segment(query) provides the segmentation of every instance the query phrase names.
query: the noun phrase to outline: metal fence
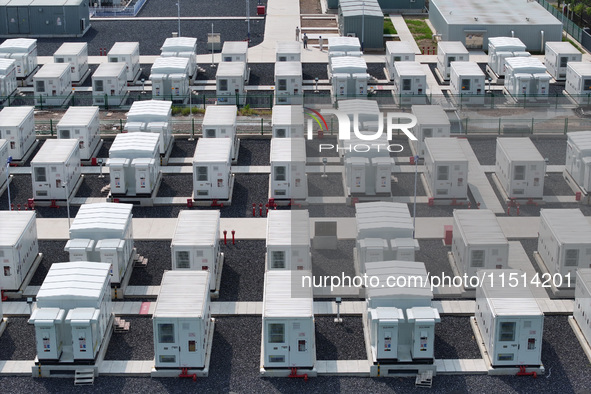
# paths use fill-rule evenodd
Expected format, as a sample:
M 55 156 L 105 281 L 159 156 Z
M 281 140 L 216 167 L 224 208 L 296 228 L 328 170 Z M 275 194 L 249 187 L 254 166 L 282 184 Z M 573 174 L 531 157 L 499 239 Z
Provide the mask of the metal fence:
M 137 15 L 147 0 L 138 0 L 133 4 L 129 4 L 123 7 L 90 7 L 90 17 L 133 17 Z
M 582 41 L 582 29 L 565 15 L 564 15 L 562 11 L 558 9 L 545 0 L 536 0 L 541 5 L 547 10 L 554 16 L 563 23 L 563 29 L 570 35 L 578 42 L 581 43 Z

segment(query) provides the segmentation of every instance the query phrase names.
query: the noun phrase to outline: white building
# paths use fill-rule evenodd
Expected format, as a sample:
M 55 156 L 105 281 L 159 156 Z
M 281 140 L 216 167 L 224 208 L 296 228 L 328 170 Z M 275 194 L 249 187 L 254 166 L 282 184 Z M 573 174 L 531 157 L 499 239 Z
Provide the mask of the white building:
M 75 187 L 80 179 L 81 173 L 79 144 L 78 140 L 72 139 L 47 139 L 31 162 L 32 176 L 32 186 L 34 199 L 38 201 L 63 200 L 69 199 L 73 194 L 76 189 Z
M 469 104 L 484 104 L 484 97 L 486 86 L 485 77 L 484 73 L 477 63 L 469 61 L 467 62 L 451 62 L 450 81 L 450 90 L 457 102 Z
M 292 105 L 303 104 L 303 90 L 302 67 L 301 63 L 293 61 L 287 62 L 277 62 L 275 65 L 275 104 L 281 104 Z
M 569 62 L 582 62 L 582 53 L 569 42 L 565 41 L 558 41 L 556 42 L 546 42 L 545 47 L 545 64 L 550 75 L 556 80 L 566 80 L 567 67 Z
M 73 42 L 67 43 L 68 42 L 62 44 L 54 54 L 53 58 L 55 63 L 67 63 L 70 65 L 71 77 L 71 82 L 80 82 L 87 73 L 89 69 L 88 60 L 88 44 L 85 42 Z
M 248 60 L 248 41 L 225 41 L 221 52 L 222 62 L 242 62 L 246 63 Z
M 116 42 L 107 54 L 109 63 L 116 63 L 120 62 L 126 64 L 127 81 L 134 82 L 141 72 L 140 67 L 139 42 Z
M 367 73 L 367 65 L 363 57 L 355 56 L 340 56 L 331 58 L 330 65 L 330 70 L 329 77 L 332 83 L 332 96 L 334 102 L 342 99 L 362 99 L 367 98 L 367 87 L 369 75 Z
M 16 65 L 16 61 L 12 59 L 4 59 L 0 58 L 0 97 L 7 97 L 13 94 L 17 88 Z
M 405 41 L 386 41 L 386 68 L 388 72 L 390 80 L 394 79 L 393 78 L 394 70 L 394 65 L 396 62 L 407 61 L 415 62 L 415 52 L 413 46 L 409 42 Z
M 541 61 L 533 57 L 513 57 L 505 59 L 506 71 L 504 86 L 508 93 L 518 99 L 524 99 L 532 95 L 534 99 L 546 99 L 549 92 L 549 87 L 550 75 L 546 73 L 546 68 Z
M 566 170 L 581 189 L 582 189 L 587 193 L 591 192 L 591 131 L 583 131 L 579 132 L 571 132 L 567 134 L 566 168 Z
M 8 144 L 9 156 L 12 156 L 13 160 L 22 160 L 33 145 L 36 139 L 34 117 L 34 107 L 30 106 L 17 106 L 15 107 L 4 107 L 0 113 L 0 138 L 5 139 Z
M 38 65 L 37 52 L 37 39 L 21 38 L 16 38 L 14 39 L 6 39 L 0 46 L 0 58 L 14 59 L 16 62 L 16 72 L 17 78 L 25 78 L 35 71 Z
M 426 138 L 424 142 L 425 144 L 425 177 L 432 196 L 435 198 L 467 200 L 468 168 L 468 160 L 465 155 L 457 138 Z
M 358 37 L 328 37 L 328 50 L 329 64 L 333 57 L 346 56 L 361 56 L 361 45 Z
M 198 140 L 193 159 L 193 200 L 230 200 L 232 195 L 233 187 L 233 177 L 231 173 L 231 161 L 232 141 L 228 138 L 202 138 Z
M 206 108 L 202 123 L 202 138 L 228 138 L 231 142 L 231 157 L 233 161 L 237 161 L 239 140 L 237 136 L 237 106 L 215 106 L 211 105 Z
M 273 107 L 272 112 L 272 138 L 304 138 L 304 117 L 303 106 L 299 105 L 278 105 Z
M 488 67 L 499 77 L 504 77 L 506 70 L 505 59 L 512 57 L 528 57 L 530 56 L 529 52 L 526 52 L 526 47 L 520 39 L 516 37 L 490 37 L 488 40 Z
M 495 173 L 508 198 L 529 199 L 539 199 L 543 198 L 544 181 L 546 170 L 546 162 L 533 143 L 529 138 L 507 138 L 497 138 Z
M 299 41 L 276 41 L 276 62 L 301 62 L 301 50 L 302 46 Z
M 573 316 L 588 344 L 591 344 L 591 321 L 589 318 L 589 314 L 591 314 L 591 269 L 587 268 L 582 268 L 577 270 L 577 274 L 575 292 L 575 298 Z
M 266 242 L 266 270 L 285 270 L 289 271 L 300 270 L 309 271 L 312 269 L 311 260 L 310 223 L 308 210 L 269 210 L 267 221 Z
M 184 102 L 187 98 L 189 93 L 189 77 L 190 79 L 189 59 L 184 57 L 158 57 L 154 62 L 151 69 L 150 81 L 152 82 L 152 97 L 156 100 L 167 100 Z
M 222 62 L 218 64 L 216 76 L 216 93 L 218 104 L 239 105 L 244 105 L 246 102 L 246 94 L 244 76 L 244 70 L 246 67 L 246 63 L 240 62 Z
M 69 64 L 49 63 L 43 65 L 39 71 L 33 76 L 35 100 L 35 106 L 60 106 L 64 104 L 66 100 L 72 92 L 71 75 Z
M 165 157 L 172 148 L 173 141 L 172 130 L 172 102 L 168 101 L 152 100 L 135 101 L 127 114 L 127 121 L 124 128 L 128 133 L 139 132 L 154 133 L 160 135 L 159 146 L 159 152 L 161 157 Z
M 450 78 L 451 64 L 452 62 L 469 61 L 469 53 L 463 43 L 459 41 L 439 41 L 437 45 L 437 68 L 443 80 L 447 80 Z
M 38 256 L 38 242 L 36 220 L 36 213 L 33 211 L 10 211 L 4 210 L 0 212 L 0 222 L 2 222 L 2 226 L 0 226 L 0 256 L 2 256 L 2 271 L 0 274 L 0 288 L 3 290 L 15 291 L 20 289 L 35 261 Z
M 126 63 L 101 63 L 92 75 L 93 95 L 93 105 L 118 106 L 123 104 L 128 92 Z
M 305 167 L 306 163 L 306 150 L 305 141 L 300 138 L 275 138 L 271 139 L 270 157 L 271 173 L 269 193 L 271 199 L 306 199 L 308 196 L 308 191 L 307 176 Z
M 100 142 L 100 134 L 99 107 L 70 107 L 58 123 L 57 128 L 58 139 L 78 139 L 79 143 L 80 160 L 89 160 L 95 152 Z
M 568 62 L 567 67 L 566 75 L 565 90 L 573 99 L 577 103 L 581 105 L 591 105 L 591 63 L 585 62 Z
M 423 103 L 425 102 L 424 98 L 428 91 L 428 86 L 425 72 L 420 63 L 411 61 L 405 62 L 395 62 L 394 64 L 392 76 L 393 84 L 393 94 L 398 103 Z
M 411 141 L 416 153 L 419 157 L 425 157 L 425 144 L 424 140 L 427 138 L 434 138 L 449 137 L 451 133 L 451 125 L 448 115 L 440 105 L 413 105 L 411 109 L 412 114 L 416 116 L 417 120 L 417 124 L 412 129 L 413 134 L 417 137 L 417 141 Z
M 197 65 L 196 59 L 197 45 L 197 38 L 189 37 L 167 37 L 161 48 L 161 57 L 172 57 L 187 58 L 189 68 L 188 73 L 190 80 L 196 75 Z

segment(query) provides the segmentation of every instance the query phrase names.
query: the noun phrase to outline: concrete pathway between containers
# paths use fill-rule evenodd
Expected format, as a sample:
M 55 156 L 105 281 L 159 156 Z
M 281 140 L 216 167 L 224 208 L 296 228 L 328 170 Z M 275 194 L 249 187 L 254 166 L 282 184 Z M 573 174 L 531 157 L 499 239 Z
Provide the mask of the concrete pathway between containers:
M 401 14 L 396 15 L 390 14 L 390 18 L 399 37 L 401 41 L 406 41 L 410 43 L 414 50 L 416 55 L 421 55 L 422 53 L 416 42 L 405 21 Z

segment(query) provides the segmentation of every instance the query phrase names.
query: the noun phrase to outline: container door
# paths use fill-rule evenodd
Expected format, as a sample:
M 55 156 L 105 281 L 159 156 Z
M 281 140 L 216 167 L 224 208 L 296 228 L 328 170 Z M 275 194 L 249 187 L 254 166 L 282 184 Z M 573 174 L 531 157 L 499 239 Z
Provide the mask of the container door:
M 584 177 L 582 186 L 585 191 L 587 192 L 591 191 L 591 160 L 587 160 L 589 161 L 585 161 L 584 173 Z
M 196 319 L 191 319 L 193 320 L 181 321 L 179 323 L 180 363 L 179 367 L 203 367 L 204 351 L 205 351 L 204 342 L 202 338 L 202 332 L 198 332 L 198 327 L 199 325 Z
M 383 163 L 379 163 L 376 167 L 376 183 L 375 185 L 376 193 L 391 193 L 391 165 Z
M 395 321 L 378 321 L 377 334 L 377 342 L 376 347 L 378 359 L 397 359 L 398 341 L 398 325 Z
M 278 165 L 273 167 L 273 177 L 272 188 L 273 194 L 271 195 L 275 198 L 287 198 L 290 194 L 288 178 L 288 165 Z
M 298 367 L 302 367 L 313 366 L 311 351 L 313 350 L 307 322 L 295 321 L 297 322 L 290 322 L 290 343 L 289 366 Z
M 304 164 L 300 163 L 296 163 L 291 165 L 291 174 L 290 178 L 293 183 L 290 184 L 293 198 L 307 198 L 307 191 L 306 193 L 307 186 L 305 172 L 304 168 Z
M 379 262 L 384 261 L 384 248 L 382 248 L 368 247 L 365 252 L 364 254 L 364 258 L 363 262 L 367 263 L 372 262 Z
M 538 323 L 531 320 L 522 320 L 521 324 L 519 344 L 519 352 L 516 364 L 532 365 L 536 365 L 540 363 L 541 347 L 538 331 L 539 327 L 534 327 L 533 324 Z
M 213 166 L 212 173 L 215 179 L 212 185 L 212 198 L 218 198 L 225 199 L 229 198 L 229 193 L 228 182 L 229 180 L 226 166 L 217 166 Z
M 366 180 L 365 167 L 363 164 L 352 164 L 351 169 L 350 192 L 351 194 L 356 193 L 365 193 L 366 188 L 365 183 Z
M 286 329 L 286 323 L 274 321 L 266 321 L 266 338 L 263 339 L 266 340 L 265 355 L 266 359 L 264 364 L 268 367 L 286 367 L 290 365 L 289 360 L 289 352 L 288 333 Z
M 7 18 L 8 24 L 8 33 L 11 34 L 18 34 L 19 32 L 19 21 L 18 8 L 16 7 L 6 7 Z
M 110 166 L 110 171 L 111 177 L 110 175 L 111 183 L 110 181 L 112 193 L 118 194 L 122 194 L 126 193 L 127 189 L 124 168 L 119 166 L 115 167 L 116 166 Z
M 180 365 L 179 354 L 179 341 L 177 335 L 177 323 L 176 319 L 158 319 L 156 322 L 155 332 L 156 362 L 156 367 L 177 367 Z
M 512 188 L 510 192 L 510 197 L 518 196 L 520 195 L 524 195 L 525 191 L 527 187 L 526 174 L 526 165 L 514 165 Z
M 519 338 L 517 334 L 518 323 L 517 320 L 503 320 L 498 323 L 498 329 L 496 341 L 497 341 L 497 345 L 496 360 L 493 361 L 493 364 L 504 365 L 518 365 L 518 358 Z
M 72 341 L 73 347 L 74 359 L 94 359 L 93 346 L 93 340 L 91 326 L 90 321 L 88 321 L 88 324 L 77 326 L 72 326 Z
M 201 197 L 202 198 L 209 198 L 211 193 L 211 183 L 209 180 L 210 175 L 209 174 L 209 167 L 205 166 L 197 166 L 195 169 L 195 198 Z
M 436 198 L 446 197 L 449 195 L 451 188 L 451 182 L 449 181 L 450 177 L 450 165 L 436 165 L 436 174 L 435 189 L 433 193 Z
M 27 7 L 18 7 L 18 13 L 19 21 L 18 25 L 19 33 L 22 34 L 27 34 L 30 32 L 29 23 L 29 8 Z

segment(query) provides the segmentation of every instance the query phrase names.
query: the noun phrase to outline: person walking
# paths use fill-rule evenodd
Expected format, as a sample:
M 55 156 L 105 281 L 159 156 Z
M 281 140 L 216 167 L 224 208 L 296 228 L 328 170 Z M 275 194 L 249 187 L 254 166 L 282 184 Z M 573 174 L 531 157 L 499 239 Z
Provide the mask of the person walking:
M 303 43 L 304 49 L 307 49 L 308 45 L 308 38 L 306 33 L 304 33 L 303 39 Z
M 319 48 L 322 53 L 323 49 L 323 43 L 324 41 L 322 37 L 320 35 L 319 37 L 319 41 L 318 39 L 319 47 Z
M 300 30 L 299 26 L 297 26 L 295 31 L 296 41 L 299 41 L 300 37 Z

